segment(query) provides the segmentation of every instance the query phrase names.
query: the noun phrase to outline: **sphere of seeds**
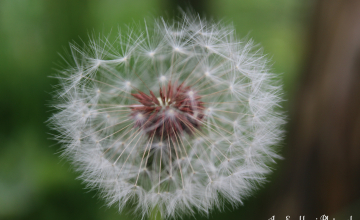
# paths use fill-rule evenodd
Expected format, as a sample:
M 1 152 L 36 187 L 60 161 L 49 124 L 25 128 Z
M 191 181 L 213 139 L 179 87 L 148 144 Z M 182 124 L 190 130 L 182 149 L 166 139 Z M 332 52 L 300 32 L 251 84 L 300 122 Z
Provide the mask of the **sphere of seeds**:
M 254 51 L 251 42 L 241 42 L 236 38 L 234 29 L 221 23 L 207 22 L 195 16 L 184 16 L 180 20 L 167 23 L 160 18 L 153 27 L 145 26 L 140 34 L 130 30 L 124 35 L 119 34 L 118 38 L 112 42 L 107 37 L 93 38 L 88 45 L 82 48 L 75 44 L 71 45 L 72 62 L 68 61 L 69 65 L 60 75 L 61 87 L 58 91 L 59 104 L 54 106 L 60 110 L 50 119 L 53 127 L 61 133 L 56 137 L 64 146 L 63 154 L 71 159 L 86 184 L 92 188 L 98 188 L 109 205 L 117 204 L 120 210 L 130 203 L 141 216 L 147 216 L 154 209 L 158 210 L 164 218 L 192 214 L 196 211 L 206 214 L 213 208 L 222 208 L 225 201 L 233 205 L 241 204 L 244 197 L 249 195 L 264 179 L 264 174 L 269 172 L 269 166 L 278 156 L 272 146 L 276 145 L 281 138 L 283 119 L 279 107 L 281 88 L 266 67 L 267 62 L 259 51 Z

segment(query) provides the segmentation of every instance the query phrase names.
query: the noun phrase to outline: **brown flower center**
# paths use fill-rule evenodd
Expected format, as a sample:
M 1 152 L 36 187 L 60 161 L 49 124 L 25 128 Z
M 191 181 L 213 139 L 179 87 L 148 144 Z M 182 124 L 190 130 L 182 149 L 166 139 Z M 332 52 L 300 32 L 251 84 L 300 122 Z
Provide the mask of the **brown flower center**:
M 200 129 L 204 115 L 204 103 L 200 100 L 201 96 L 189 86 L 184 86 L 183 83 L 178 86 L 175 82 L 174 85 L 170 81 L 167 86 L 160 87 L 159 92 L 159 97 L 156 97 L 154 93 L 150 90 L 150 95 L 145 94 L 144 92 L 140 91 L 139 92 L 131 95 L 136 98 L 140 104 L 131 106 L 131 116 L 135 122 L 135 126 L 140 128 L 150 136 L 154 135 L 158 138 L 163 139 L 167 139 L 167 138 L 181 135 L 185 132 L 190 135 L 196 133 L 198 129 Z

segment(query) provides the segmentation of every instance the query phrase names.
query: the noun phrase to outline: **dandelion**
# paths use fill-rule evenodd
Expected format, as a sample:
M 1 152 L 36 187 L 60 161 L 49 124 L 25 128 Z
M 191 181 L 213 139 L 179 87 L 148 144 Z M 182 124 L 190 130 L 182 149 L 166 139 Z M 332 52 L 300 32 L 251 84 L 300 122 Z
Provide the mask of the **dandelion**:
M 252 42 L 244 42 L 237 40 L 234 29 L 230 26 L 219 23 L 205 21 L 196 16 L 184 16 L 179 20 L 168 23 L 161 19 L 156 21 L 154 27 L 146 26 L 142 32 L 136 33 L 132 29 L 125 35 L 120 34 L 114 43 L 107 37 L 93 38 L 88 45 L 82 48 L 75 44 L 71 45 L 72 60 L 69 65 L 59 76 L 60 88 L 57 92 L 58 104 L 54 106 L 59 110 L 50 120 L 52 127 L 60 133 L 56 138 L 64 145 L 63 155 L 69 158 L 81 174 L 80 178 L 91 188 L 99 189 L 101 196 L 106 199 L 108 205 L 117 204 L 120 211 L 127 205 L 132 204 L 135 212 L 144 217 L 149 216 L 152 210 L 157 210 L 163 218 L 170 218 L 198 212 L 207 214 L 214 208 L 222 209 L 225 204 L 237 205 L 265 180 L 265 175 L 270 171 L 269 166 L 278 156 L 273 147 L 281 139 L 283 118 L 279 108 L 281 89 L 274 76 L 267 68 L 267 62 L 260 50 L 254 51 Z

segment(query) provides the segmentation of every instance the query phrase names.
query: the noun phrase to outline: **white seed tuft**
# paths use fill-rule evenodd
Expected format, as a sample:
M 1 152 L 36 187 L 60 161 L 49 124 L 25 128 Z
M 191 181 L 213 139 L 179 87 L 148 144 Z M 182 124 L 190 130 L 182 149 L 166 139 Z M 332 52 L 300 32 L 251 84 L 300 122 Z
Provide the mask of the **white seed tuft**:
M 277 110 L 281 101 L 281 86 L 277 82 L 275 75 L 266 68 L 267 62 L 258 50 L 252 50 L 253 44 L 237 40 L 233 27 L 219 23 L 214 23 L 201 20 L 198 16 L 184 15 L 181 20 L 168 23 L 162 20 L 156 21 L 153 27 L 146 26 L 143 33 L 136 36 L 132 30 L 126 35 L 119 34 L 118 40 L 113 43 L 107 38 L 91 40 L 87 48 L 82 49 L 75 45 L 71 45 L 73 64 L 60 73 L 61 88 L 58 92 L 59 104 L 54 106 L 59 110 L 50 120 L 51 126 L 60 133 L 56 138 L 64 146 L 63 155 L 69 158 L 80 173 L 80 178 L 91 188 L 99 189 L 109 205 L 117 203 L 120 211 L 128 204 L 136 204 L 135 210 L 144 218 L 155 208 L 159 210 L 163 218 L 180 217 L 185 214 L 196 211 L 207 214 L 214 208 L 222 208 L 225 200 L 236 206 L 264 181 L 265 175 L 270 171 L 269 166 L 278 156 L 274 147 L 281 139 L 284 120 L 281 112 Z M 147 123 L 152 114 L 163 114 L 165 119 Z M 170 99 L 167 95 L 176 93 L 179 85 L 184 93 L 176 99 Z M 166 132 L 151 133 L 156 127 L 163 127 Z M 174 87 L 169 88 L 165 82 L 171 82 Z M 155 93 L 149 95 L 149 89 Z M 138 109 L 135 115 L 133 108 Z

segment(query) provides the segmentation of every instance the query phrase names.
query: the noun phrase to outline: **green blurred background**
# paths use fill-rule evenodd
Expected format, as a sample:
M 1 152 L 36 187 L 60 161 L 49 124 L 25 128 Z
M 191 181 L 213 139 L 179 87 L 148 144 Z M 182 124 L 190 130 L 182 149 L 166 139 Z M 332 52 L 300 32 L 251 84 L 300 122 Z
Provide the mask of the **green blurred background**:
M 61 60 L 59 53 L 63 54 L 70 41 L 80 42 L 88 40 L 88 32 L 116 33 L 118 28 L 125 28 L 129 24 L 142 22 L 145 18 L 151 21 L 153 17 L 163 16 L 170 17 L 176 14 L 176 3 L 165 0 L 134 0 L 130 1 L 106 0 L 0 0 L 0 177 L 0 219 L 100 219 L 104 220 L 117 219 L 133 219 L 132 215 L 117 212 L 116 208 L 107 208 L 103 200 L 98 198 L 95 191 L 86 190 L 66 160 L 61 160 L 58 153 L 60 146 L 51 140 L 51 132 L 45 122 L 52 115 L 51 100 L 51 93 L 57 81 L 49 76 L 55 75 L 56 63 Z M 251 38 L 262 46 L 273 64 L 273 71 L 281 75 L 284 82 L 285 98 L 290 101 L 283 104 L 286 111 L 289 107 L 297 84 L 298 75 L 304 60 L 305 42 L 310 19 L 313 9 L 313 1 L 282 0 L 209 0 L 204 3 L 206 7 L 203 12 L 209 17 L 233 23 L 239 37 Z M 230 208 L 223 212 L 214 211 L 209 219 L 255 219 L 263 209 L 269 199 L 268 194 L 270 182 L 249 199 L 245 200 L 245 205 L 237 208 Z M 282 169 L 280 163 L 270 180 L 275 181 Z

